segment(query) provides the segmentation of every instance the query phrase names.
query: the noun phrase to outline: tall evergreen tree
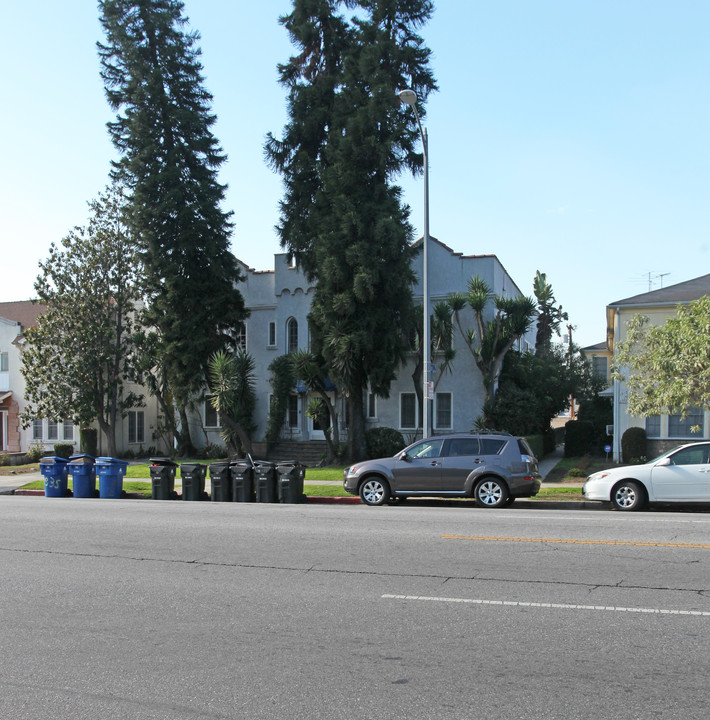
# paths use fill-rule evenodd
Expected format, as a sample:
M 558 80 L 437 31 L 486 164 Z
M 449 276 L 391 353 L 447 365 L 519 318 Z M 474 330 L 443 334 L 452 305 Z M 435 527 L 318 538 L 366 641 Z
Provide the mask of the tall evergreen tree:
M 559 329 L 562 322 L 568 320 L 568 315 L 556 301 L 551 285 L 547 280 L 546 274 L 537 270 L 533 283 L 534 294 L 537 301 L 537 310 L 538 314 L 536 336 L 536 354 L 544 355 L 551 353 L 553 333 L 560 334 Z
M 204 87 L 197 32 L 187 32 L 183 3 L 178 0 L 100 0 L 99 6 L 107 43 L 98 45 L 106 96 L 117 117 L 107 125 L 113 142 L 121 154 L 114 171 L 131 188 L 131 220 L 141 246 L 146 278 L 146 322 L 155 328 L 156 356 L 167 380 L 171 396 L 182 422 L 177 438 L 183 453 L 192 449 L 185 408 L 208 380 L 207 362 L 214 353 L 234 345 L 236 331 L 246 314 L 243 299 L 235 284 L 241 277 L 236 260 L 228 248 L 231 231 L 230 213 L 221 210 L 225 189 L 217 180 L 218 169 L 226 159 L 211 130 L 216 118 L 210 111 L 212 97 Z
M 413 273 L 410 266 L 416 249 L 411 243 L 412 230 L 408 220 L 409 210 L 401 201 L 401 190 L 391 182 L 403 169 L 420 170 L 423 159 L 415 151 L 418 134 L 414 115 L 400 106 L 396 91 L 410 86 L 423 101 L 436 86 L 428 64 L 430 52 L 416 32 L 432 13 L 432 3 L 425 0 L 294 0 L 294 12 L 283 20 L 300 52 L 281 68 L 281 82 L 289 88 L 290 120 L 281 143 L 269 138 L 266 155 L 285 178 L 286 192 L 279 229 L 282 243 L 317 282 L 309 318 L 315 351 L 323 356 L 337 385 L 349 400 L 348 454 L 355 458 L 366 456 L 364 395 L 367 388 L 385 398 L 406 351 L 405 319 L 411 317 Z M 350 22 L 336 13 L 344 6 L 360 10 Z

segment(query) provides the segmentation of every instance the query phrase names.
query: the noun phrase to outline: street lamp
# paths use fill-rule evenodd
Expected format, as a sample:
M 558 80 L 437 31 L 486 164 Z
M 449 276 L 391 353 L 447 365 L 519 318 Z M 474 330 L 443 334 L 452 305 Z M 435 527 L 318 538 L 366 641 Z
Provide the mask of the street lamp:
M 417 99 L 416 93 L 410 89 L 406 89 L 399 92 L 399 100 L 413 109 L 422 140 L 424 160 L 424 220 L 423 253 L 422 287 L 423 291 L 423 348 L 422 352 L 423 374 L 423 398 L 422 407 L 423 411 L 422 426 L 424 440 L 429 436 L 429 419 L 428 404 L 429 394 L 430 346 L 428 271 L 429 221 L 429 185 L 428 138 L 427 131 L 422 126 L 416 105 Z

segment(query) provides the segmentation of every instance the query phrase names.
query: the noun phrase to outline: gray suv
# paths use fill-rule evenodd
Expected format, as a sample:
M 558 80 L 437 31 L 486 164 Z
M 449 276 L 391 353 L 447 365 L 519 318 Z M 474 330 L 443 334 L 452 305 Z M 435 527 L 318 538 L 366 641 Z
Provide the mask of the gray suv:
M 359 495 L 365 504 L 376 506 L 394 499 L 419 496 L 458 497 L 473 497 L 479 507 L 493 508 L 509 505 L 518 497 L 529 497 L 537 494 L 541 484 L 537 461 L 525 439 L 505 433 L 483 433 L 442 435 L 418 441 L 392 457 L 364 461 L 344 469 L 344 489 L 351 494 Z

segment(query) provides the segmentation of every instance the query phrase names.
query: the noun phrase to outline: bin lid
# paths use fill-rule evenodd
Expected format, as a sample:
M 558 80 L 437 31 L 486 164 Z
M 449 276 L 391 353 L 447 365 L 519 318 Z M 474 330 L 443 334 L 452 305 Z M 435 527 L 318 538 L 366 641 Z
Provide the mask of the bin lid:
M 154 458 L 150 458 L 149 461 L 151 465 L 157 465 L 177 467 L 178 464 L 169 458 L 165 457 L 156 457 Z
M 69 462 L 73 464 L 78 464 L 82 463 L 89 464 L 93 464 L 95 461 L 95 457 L 88 454 L 75 454 L 69 457 Z
M 110 457 L 103 456 L 96 459 L 96 465 L 117 465 L 127 467 L 128 463 L 127 461 L 122 460 Z
M 180 467 L 181 471 L 193 472 L 202 468 L 206 469 L 206 465 L 199 463 L 193 462 L 191 463 L 180 463 Z
M 45 465 L 60 464 L 68 464 L 68 459 L 57 456 L 47 456 L 40 459 L 40 465 L 45 464 Z
M 218 462 L 210 464 L 209 467 L 210 468 L 214 467 L 215 468 L 221 469 L 229 466 L 231 462 L 225 461 L 220 461 L 222 462 Z

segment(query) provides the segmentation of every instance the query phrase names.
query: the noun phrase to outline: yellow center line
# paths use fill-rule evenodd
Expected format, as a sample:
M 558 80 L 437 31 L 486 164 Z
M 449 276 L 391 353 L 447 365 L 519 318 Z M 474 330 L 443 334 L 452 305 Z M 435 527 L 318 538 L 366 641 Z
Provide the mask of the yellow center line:
M 508 537 L 490 536 L 473 536 L 451 535 L 442 535 L 441 538 L 447 540 L 458 540 L 502 542 L 540 543 L 561 544 L 598 545 L 627 546 L 652 547 L 679 548 L 710 549 L 710 544 L 688 543 L 675 543 L 605 540 L 563 539 L 549 538 Z

